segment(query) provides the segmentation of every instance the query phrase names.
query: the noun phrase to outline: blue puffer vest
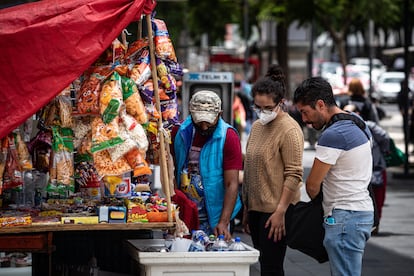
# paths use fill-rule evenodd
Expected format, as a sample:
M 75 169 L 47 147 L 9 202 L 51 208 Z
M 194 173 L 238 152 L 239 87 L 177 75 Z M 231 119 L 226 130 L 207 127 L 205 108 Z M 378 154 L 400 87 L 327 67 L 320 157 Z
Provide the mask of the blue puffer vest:
M 223 205 L 225 191 L 224 186 L 223 155 L 224 145 L 226 137 L 227 129 L 232 127 L 220 118 L 217 127 L 212 136 L 206 143 L 201 150 L 199 163 L 200 165 L 200 172 L 204 189 L 206 207 L 210 226 L 213 228 L 217 225 L 220 218 Z M 175 175 L 178 188 L 180 188 L 181 180 L 180 174 L 187 164 L 187 156 L 192 143 L 193 127 L 192 121 L 190 116 L 181 125 L 176 135 L 174 143 L 175 158 L 176 162 Z M 234 209 L 231 218 L 235 218 L 241 207 L 241 201 L 238 194 Z

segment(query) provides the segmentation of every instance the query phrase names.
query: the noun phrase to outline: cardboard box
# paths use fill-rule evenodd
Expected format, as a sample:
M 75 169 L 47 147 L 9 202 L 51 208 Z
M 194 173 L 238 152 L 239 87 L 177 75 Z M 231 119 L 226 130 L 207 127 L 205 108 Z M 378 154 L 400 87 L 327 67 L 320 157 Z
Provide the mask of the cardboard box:
M 61 220 L 62 224 L 97 224 L 99 223 L 98 216 L 85 216 L 79 217 L 73 216 L 69 216 L 65 217 L 62 217 Z

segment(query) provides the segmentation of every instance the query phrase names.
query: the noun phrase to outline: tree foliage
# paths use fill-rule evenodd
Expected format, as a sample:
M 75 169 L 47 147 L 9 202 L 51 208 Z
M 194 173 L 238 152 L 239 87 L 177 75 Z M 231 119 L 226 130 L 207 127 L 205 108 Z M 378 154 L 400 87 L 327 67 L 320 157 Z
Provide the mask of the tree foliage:
M 313 24 L 318 32 L 327 31 L 331 37 L 341 61 L 345 66 L 347 59 L 345 48 L 346 36 L 351 32 L 359 31 L 362 35 L 366 35 L 369 21 L 373 20 L 377 31 L 379 27 L 387 33 L 393 30 L 400 30 L 403 25 L 403 4 L 405 0 L 314 0 L 189 0 L 176 9 L 178 3 L 159 2 L 157 10 L 160 15 L 169 14 L 168 23 L 174 38 L 180 37 L 177 33 L 184 29 L 188 30 L 189 36 L 195 45 L 200 45 L 201 34 L 208 34 L 209 45 L 219 45 L 224 39 L 226 23 L 234 23 L 242 25 L 243 21 L 243 2 L 248 1 L 249 7 L 249 24 L 259 26 L 259 21 L 273 19 L 287 28 L 289 24 L 296 20 L 301 24 Z M 287 54 L 287 48 L 278 41 L 278 46 Z M 414 5 L 410 5 L 410 14 L 414 19 Z

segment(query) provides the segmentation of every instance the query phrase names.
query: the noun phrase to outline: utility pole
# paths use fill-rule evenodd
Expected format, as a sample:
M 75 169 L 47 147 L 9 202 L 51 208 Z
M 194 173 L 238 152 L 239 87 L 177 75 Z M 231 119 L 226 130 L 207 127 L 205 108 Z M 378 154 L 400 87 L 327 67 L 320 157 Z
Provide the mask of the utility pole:
M 404 0 L 404 34 L 404 68 L 405 76 L 401 90 L 402 96 L 403 99 L 408 99 L 408 93 L 409 91 L 408 82 L 410 70 L 409 49 L 409 45 L 411 41 L 410 36 L 411 33 L 409 29 L 410 24 L 409 23 L 409 4 L 410 0 Z M 405 100 L 404 103 L 403 126 L 406 159 L 404 165 L 404 173 L 401 175 L 395 175 L 396 177 L 405 178 L 410 178 L 414 176 L 409 174 L 409 155 L 410 155 L 408 146 L 409 134 L 409 121 L 408 117 L 409 105 L 409 101 Z
M 374 40 L 374 23 L 372 19 L 370 19 L 369 22 L 369 92 L 369 97 L 371 97 L 373 92 L 373 84 L 372 77 L 373 61 L 372 63 L 373 58 Z
M 249 33 L 249 14 L 248 12 L 249 8 L 248 4 L 248 0 L 243 0 L 243 14 L 244 40 L 245 44 L 244 61 L 244 80 L 248 82 L 248 77 L 249 65 L 248 61 L 249 57 L 249 49 L 248 45 Z

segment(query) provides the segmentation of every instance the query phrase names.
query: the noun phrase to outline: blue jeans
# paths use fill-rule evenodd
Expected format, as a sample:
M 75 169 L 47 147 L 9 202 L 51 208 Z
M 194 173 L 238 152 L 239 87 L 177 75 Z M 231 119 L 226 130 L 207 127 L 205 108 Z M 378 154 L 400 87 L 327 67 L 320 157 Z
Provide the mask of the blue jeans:
M 354 211 L 338 209 L 334 209 L 331 217 L 325 218 L 324 226 L 325 230 L 324 245 L 327 251 L 329 257 L 331 273 L 332 276 L 356 276 L 361 275 L 363 254 L 367 242 L 370 237 L 374 219 L 373 211 Z

